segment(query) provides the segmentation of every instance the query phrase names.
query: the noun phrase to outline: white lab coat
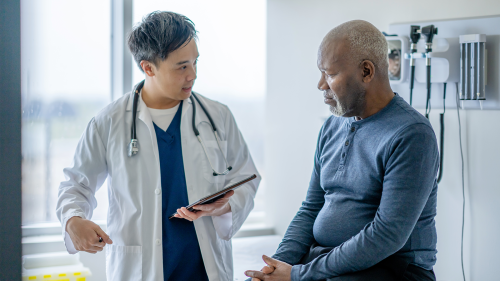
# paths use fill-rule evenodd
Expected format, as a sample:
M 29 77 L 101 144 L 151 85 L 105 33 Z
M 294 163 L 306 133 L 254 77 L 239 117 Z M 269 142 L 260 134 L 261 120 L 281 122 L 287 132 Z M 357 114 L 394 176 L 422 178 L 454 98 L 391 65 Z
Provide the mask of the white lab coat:
M 162 215 L 162 203 L 159 156 L 155 132 L 149 111 L 140 97 L 136 123 L 139 153 L 129 159 L 127 154 L 131 133 L 133 95 L 129 93 L 106 107 L 91 120 L 76 149 L 73 166 L 64 170 L 67 180 L 61 183 L 56 211 L 63 228 L 63 235 L 68 252 L 77 253 L 68 234 L 65 230 L 67 220 L 74 216 L 90 219 L 97 204 L 94 194 L 107 178 L 109 205 L 107 220 L 107 233 L 114 243 L 106 246 L 107 281 L 120 280 L 148 280 L 152 281 L 163 280 Z M 182 150 L 188 197 L 191 203 L 253 174 L 257 174 L 258 178 L 241 186 L 229 200 L 232 212 L 218 217 L 202 217 L 194 222 L 195 229 L 209 280 L 233 280 L 233 267 L 231 238 L 239 229 L 253 207 L 253 200 L 261 179 L 255 167 L 246 144 L 229 109 L 224 105 L 197 94 L 201 101 L 213 119 L 220 137 L 222 148 L 227 157 L 228 163 L 234 168 L 225 176 L 214 176 L 201 146 L 192 129 L 192 104 L 190 99 L 183 101 L 181 123 Z M 205 143 L 212 162 L 218 171 L 224 171 L 226 166 L 211 130 L 207 125 L 208 119 L 197 102 L 195 122 Z M 191 267 L 186 264 L 186 271 Z

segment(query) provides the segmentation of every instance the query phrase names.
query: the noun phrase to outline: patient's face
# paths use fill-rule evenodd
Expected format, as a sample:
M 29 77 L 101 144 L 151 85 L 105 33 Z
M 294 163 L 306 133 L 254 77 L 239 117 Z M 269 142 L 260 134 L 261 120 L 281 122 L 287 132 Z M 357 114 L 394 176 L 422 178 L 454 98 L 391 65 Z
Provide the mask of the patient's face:
M 330 111 L 336 116 L 349 117 L 361 115 L 365 105 L 365 89 L 362 84 L 362 72 L 359 70 L 360 62 L 356 62 L 351 59 L 347 45 L 344 40 L 337 39 L 321 46 L 318 53 L 318 68 L 321 72 L 321 77 L 317 87 L 324 92 L 324 102 L 330 106 Z

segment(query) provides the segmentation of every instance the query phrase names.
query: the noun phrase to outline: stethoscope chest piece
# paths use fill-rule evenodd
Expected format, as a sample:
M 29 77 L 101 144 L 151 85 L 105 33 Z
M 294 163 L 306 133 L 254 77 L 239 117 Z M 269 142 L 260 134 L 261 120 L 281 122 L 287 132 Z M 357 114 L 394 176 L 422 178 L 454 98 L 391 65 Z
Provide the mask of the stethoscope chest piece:
M 139 150 L 138 147 L 138 140 L 136 139 L 131 139 L 131 140 L 128 147 L 128 157 L 131 157 L 137 154 Z

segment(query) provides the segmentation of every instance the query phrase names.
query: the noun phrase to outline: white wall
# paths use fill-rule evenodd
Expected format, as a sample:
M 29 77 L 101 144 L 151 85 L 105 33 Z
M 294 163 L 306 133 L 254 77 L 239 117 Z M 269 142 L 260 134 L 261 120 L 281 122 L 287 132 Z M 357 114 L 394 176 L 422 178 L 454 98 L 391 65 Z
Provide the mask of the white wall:
M 472 17 L 500 14 L 500 1 L 489 0 L 469 1 L 464 0 L 452 1 L 370 1 L 366 0 L 348 1 L 312 1 L 268 0 L 267 14 L 267 55 L 266 164 L 267 170 L 269 223 L 274 224 L 278 233 L 283 235 L 305 196 L 312 169 L 314 151 L 318 133 L 324 118 L 329 115 L 327 106 L 323 103 L 322 94 L 316 87 L 319 75 L 316 65 L 317 48 L 323 37 L 334 26 L 352 19 L 365 19 L 384 31 L 392 23 Z M 500 111 L 472 111 L 461 111 L 465 157 L 467 161 L 466 190 L 466 215 L 464 259 L 467 280 L 498 280 L 500 275 L 499 261 L 500 241 L 497 237 L 500 232 L 500 204 L 496 203 L 500 195 L 500 149 L 498 145 L 500 137 Z M 460 241 L 462 205 L 461 172 L 458 136 L 458 124 L 456 110 L 448 109 L 446 113 L 445 156 L 443 179 L 439 187 L 437 224 L 438 232 L 438 262 L 435 269 L 438 280 L 462 280 L 460 261 Z M 441 109 L 433 109 L 430 119 L 435 129 L 439 130 L 438 115 Z

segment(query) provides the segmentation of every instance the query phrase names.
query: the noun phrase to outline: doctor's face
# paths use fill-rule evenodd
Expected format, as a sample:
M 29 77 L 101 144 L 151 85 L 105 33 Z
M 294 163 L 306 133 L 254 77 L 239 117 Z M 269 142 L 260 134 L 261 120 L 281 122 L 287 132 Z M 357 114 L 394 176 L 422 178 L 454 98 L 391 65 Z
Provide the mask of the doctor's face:
M 196 42 L 193 38 L 189 43 L 174 51 L 169 54 L 166 60 L 159 62 L 155 68 L 155 85 L 165 97 L 174 100 L 184 100 L 190 97 L 193 85 L 197 76 L 197 59 L 199 55 Z
M 342 117 L 346 117 L 359 116 L 363 110 L 365 105 L 365 95 L 366 91 L 362 84 L 362 76 L 359 70 L 359 65 L 352 61 L 349 57 L 349 53 L 346 45 L 343 40 L 336 39 L 322 45 L 319 50 L 317 62 L 318 68 L 321 72 L 321 77 L 317 88 L 323 91 L 324 98 L 324 102 L 330 106 L 330 110 L 335 116 Z

